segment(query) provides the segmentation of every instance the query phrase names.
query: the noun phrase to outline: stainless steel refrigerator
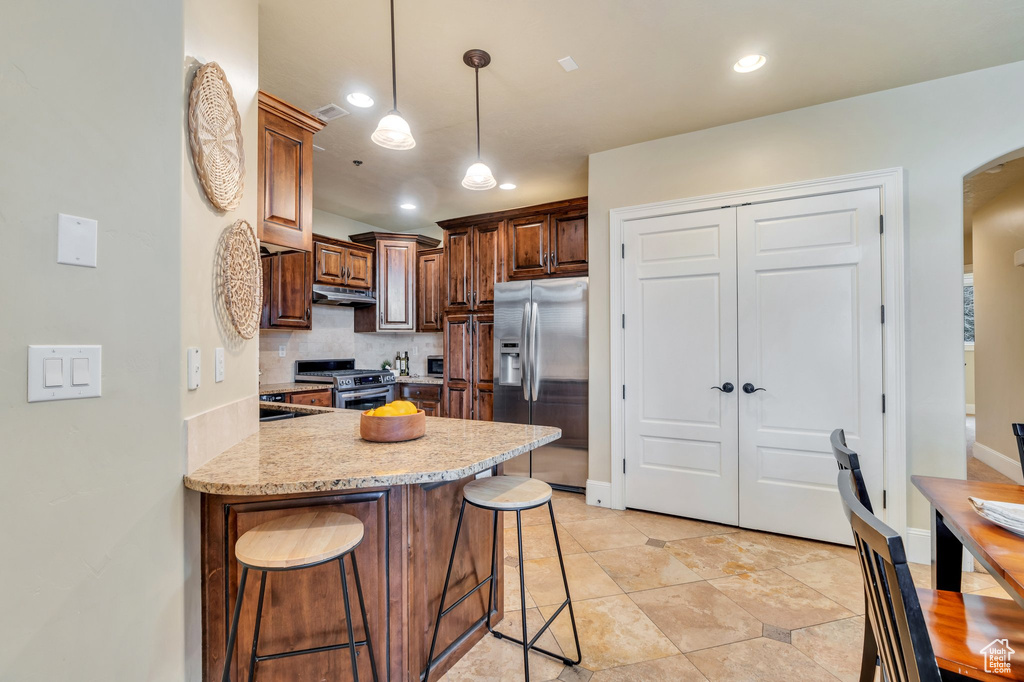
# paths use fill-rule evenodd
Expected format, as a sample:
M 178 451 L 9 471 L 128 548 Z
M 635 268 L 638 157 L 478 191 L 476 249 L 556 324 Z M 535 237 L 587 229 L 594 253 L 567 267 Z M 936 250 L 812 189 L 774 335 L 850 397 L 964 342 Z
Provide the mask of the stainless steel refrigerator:
M 563 429 L 561 439 L 506 462 L 504 470 L 508 475 L 531 476 L 560 487 L 585 488 L 588 470 L 588 277 L 500 283 L 495 285 L 494 356 L 494 421 L 552 426 Z

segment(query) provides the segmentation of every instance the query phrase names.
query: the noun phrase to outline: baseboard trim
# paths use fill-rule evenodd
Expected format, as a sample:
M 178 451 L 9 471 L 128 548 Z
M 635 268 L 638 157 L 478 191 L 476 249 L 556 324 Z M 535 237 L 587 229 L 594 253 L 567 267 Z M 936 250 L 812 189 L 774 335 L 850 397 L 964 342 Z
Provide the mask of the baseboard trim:
M 975 415 L 975 404 L 966 404 L 966 414 L 969 415 Z
M 906 550 L 908 562 L 929 565 L 931 561 L 931 538 L 929 529 L 908 528 L 906 536 Z M 963 551 L 963 570 L 970 572 L 974 570 L 974 561 L 969 552 Z
M 976 442 L 973 448 L 973 454 L 975 458 L 999 472 L 1015 481 L 1019 484 L 1024 484 L 1024 476 L 1019 459 L 1015 458 L 1011 458 L 985 445 Z
M 586 501 L 587 505 L 611 508 L 611 483 L 607 482 L 588 479 L 586 483 Z

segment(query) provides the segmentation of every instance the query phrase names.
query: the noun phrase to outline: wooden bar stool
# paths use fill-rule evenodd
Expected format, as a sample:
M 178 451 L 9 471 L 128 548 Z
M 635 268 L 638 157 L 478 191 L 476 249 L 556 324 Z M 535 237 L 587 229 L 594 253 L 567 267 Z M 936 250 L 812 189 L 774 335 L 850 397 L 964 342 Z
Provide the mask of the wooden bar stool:
M 488 606 L 484 618 L 489 632 L 498 639 L 506 639 L 523 647 L 525 681 L 530 681 L 528 652 L 532 649 L 560 661 L 565 665 L 572 666 L 581 663 L 581 653 L 575 619 L 551 501 L 552 489 L 547 483 L 531 478 L 504 476 L 492 476 L 472 481 L 465 486 L 456 532 L 437 615 L 423 682 L 429 682 L 429 675 L 434 663 L 434 652 L 441 619 L 484 585 L 488 584 Z M 523 550 L 521 512 L 544 505 L 548 506 L 566 598 L 532 638 L 528 640 L 525 598 L 525 571 L 522 558 Z M 498 512 L 516 512 L 520 568 L 519 572 L 522 622 L 522 640 L 491 629 L 490 616 L 495 595 L 497 566 L 496 543 L 498 528 Z M 446 609 L 444 608 L 464 514 L 467 504 L 493 512 L 492 558 L 490 575 Z M 567 605 L 569 610 L 577 654 L 576 660 L 539 648 L 536 643 Z
M 377 670 L 354 550 L 362 542 L 364 531 L 362 522 L 354 516 L 337 512 L 316 511 L 282 517 L 259 525 L 242 535 L 235 544 L 235 557 L 243 567 L 228 641 L 222 681 L 229 682 L 231 664 L 248 572 L 251 568 L 262 572 L 248 676 L 250 682 L 255 679 L 256 664 L 261 661 L 348 648 L 354 680 L 359 681 L 356 653 L 356 646 L 367 646 L 374 682 L 378 679 Z M 339 563 L 348 642 L 274 654 L 257 655 L 267 572 L 298 570 L 315 566 L 335 560 Z M 354 637 L 344 557 L 350 556 L 365 636 L 364 640 L 356 642 Z

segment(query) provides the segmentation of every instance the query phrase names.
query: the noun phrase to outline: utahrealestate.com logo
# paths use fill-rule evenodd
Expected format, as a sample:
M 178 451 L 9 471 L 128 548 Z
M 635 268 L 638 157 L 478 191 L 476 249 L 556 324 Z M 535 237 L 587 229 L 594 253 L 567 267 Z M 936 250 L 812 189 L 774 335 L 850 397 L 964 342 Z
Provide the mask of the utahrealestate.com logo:
M 1017 653 L 1010 647 L 1007 639 L 996 639 L 984 647 L 978 652 L 984 656 L 984 670 L 986 673 L 999 674 L 1009 674 L 1011 667 L 1010 660 L 1011 654 Z

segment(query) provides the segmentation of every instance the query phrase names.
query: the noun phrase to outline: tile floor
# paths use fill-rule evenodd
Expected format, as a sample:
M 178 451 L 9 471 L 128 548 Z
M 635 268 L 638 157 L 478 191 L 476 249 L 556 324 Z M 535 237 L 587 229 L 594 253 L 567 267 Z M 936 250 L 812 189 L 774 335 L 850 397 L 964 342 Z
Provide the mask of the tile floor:
M 556 680 L 584 682 L 811 681 L 857 681 L 864 616 L 860 573 L 851 548 L 629 510 L 623 512 L 587 506 L 580 495 L 555 492 L 554 507 L 583 650 L 583 665 L 570 669 L 540 654 L 531 654 L 531 679 L 535 682 Z M 564 597 L 548 512 L 545 507 L 523 513 L 527 622 L 532 635 Z M 515 682 L 523 679 L 522 651 L 514 645 L 487 636 L 441 679 L 445 682 Z M 505 517 L 505 619 L 500 629 L 514 635 L 522 627 L 514 514 Z M 541 647 L 574 655 L 572 634 L 566 610 L 539 641 Z M 965 574 L 964 591 L 1006 596 L 988 575 Z M 911 565 L 915 580 L 928 587 L 931 573 L 926 565 Z

